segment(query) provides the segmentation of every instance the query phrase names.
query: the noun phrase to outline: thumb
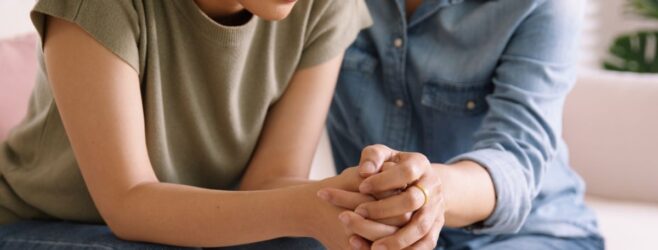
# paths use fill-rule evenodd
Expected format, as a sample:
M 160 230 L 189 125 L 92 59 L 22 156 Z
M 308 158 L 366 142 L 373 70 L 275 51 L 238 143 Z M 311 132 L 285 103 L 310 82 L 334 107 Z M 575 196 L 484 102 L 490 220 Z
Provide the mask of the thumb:
M 396 161 L 397 159 L 398 151 L 392 149 L 384 145 L 377 144 L 375 145 L 371 145 L 366 147 L 362 150 L 360 162 L 358 167 L 358 171 L 361 177 L 367 177 L 371 175 L 375 174 L 381 171 L 383 163 L 389 161 Z

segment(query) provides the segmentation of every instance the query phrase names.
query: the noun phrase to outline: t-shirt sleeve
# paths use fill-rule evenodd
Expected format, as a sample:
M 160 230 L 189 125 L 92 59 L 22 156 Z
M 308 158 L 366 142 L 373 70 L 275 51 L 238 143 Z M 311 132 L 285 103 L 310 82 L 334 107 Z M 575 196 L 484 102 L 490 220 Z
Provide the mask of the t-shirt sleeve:
M 139 28 L 139 22 L 138 15 L 132 0 L 39 0 L 31 12 L 31 19 L 42 40 L 45 38 L 46 30 L 46 17 L 49 16 L 59 18 L 78 25 L 98 42 L 127 63 L 137 71 L 139 71 L 139 54 L 138 50 Z
M 361 30 L 370 26 L 372 21 L 366 5 L 363 0 L 321 0 L 315 2 L 310 16 L 315 17 L 310 23 L 299 65 L 300 69 L 317 65 L 325 62 L 333 58 L 346 50 L 349 45 L 354 41 L 357 35 Z

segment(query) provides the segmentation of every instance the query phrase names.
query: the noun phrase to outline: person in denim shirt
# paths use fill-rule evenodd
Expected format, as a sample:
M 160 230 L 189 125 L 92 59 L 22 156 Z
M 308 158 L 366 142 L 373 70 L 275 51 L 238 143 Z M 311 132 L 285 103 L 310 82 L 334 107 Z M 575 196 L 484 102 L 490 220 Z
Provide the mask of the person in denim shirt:
M 382 175 L 388 169 L 403 169 L 380 179 L 378 183 L 398 183 L 404 186 L 372 187 L 360 186 L 362 194 L 400 187 L 402 196 L 409 192 L 414 213 L 410 225 L 424 218 L 419 209 L 436 203 L 436 211 L 422 213 L 434 215 L 433 227 L 419 226 L 415 236 L 404 225 L 393 235 L 367 233 L 387 223 L 376 219 L 372 212 L 389 210 L 408 211 L 375 204 L 356 206 L 356 214 L 345 215 L 345 226 L 359 236 L 350 240 L 355 247 L 371 246 L 376 250 L 403 247 L 461 249 L 602 249 L 604 244 L 598 232 L 596 218 L 583 202 L 584 182 L 569 166 L 567 146 L 561 137 L 563 104 L 575 81 L 579 34 L 584 2 L 580 0 L 459 0 L 393 1 L 367 0 L 375 25 L 362 32 L 346 53 L 327 125 L 337 169 L 358 165 L 364 176 Z M 457 178 L 442 173 L 461 168 L 470 169 Z M 340 206 L 340 199 L 349 199 L 330 189 L 333 203 Z M 405 188 L 421 181 L 433 176 L 417 189 Z M 424 194 L 431 202 L 422 201 Z M 420 203 L 412 201 L 420 196 Z

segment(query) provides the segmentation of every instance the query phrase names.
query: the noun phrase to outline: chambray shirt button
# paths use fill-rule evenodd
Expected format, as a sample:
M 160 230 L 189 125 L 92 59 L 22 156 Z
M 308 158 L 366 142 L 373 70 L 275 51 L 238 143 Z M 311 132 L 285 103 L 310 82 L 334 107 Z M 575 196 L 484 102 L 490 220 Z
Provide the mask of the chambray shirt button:
M 403 100 L 401 99 L 397 99 L 395 102 L 396 107 L 400 108 L 404 107 L 405 104 Z
M 468 110 L 472 110 L 475 109 L 476 105 L 477 104 L 473 101 L 469 101 L 466 103 L 466 107 Z
M 396 38 L 394 41 L 394 46 L 397 48 L 401 48 L 403 44 L 403 40 L 400 38 Z

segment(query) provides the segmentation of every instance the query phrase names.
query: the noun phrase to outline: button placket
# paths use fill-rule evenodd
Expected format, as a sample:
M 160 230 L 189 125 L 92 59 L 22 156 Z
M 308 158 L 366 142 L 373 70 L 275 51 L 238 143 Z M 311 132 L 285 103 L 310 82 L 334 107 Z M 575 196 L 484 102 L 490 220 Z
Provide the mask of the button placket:
M 395 104 L 395 106 L 399 108 L 403 108 L 405 105 L 405 104 L 404 100 L 400 99 L 396 99 Z
M 475 101 L 471 100 L 469 100 L 466 104 L 466 108 L 469 110 L 473 110 L 475 109 L 477 105 L 476 105 Z
M 398 37 L 399 38 L 394 39 L 393 44 L 396 48 L 403 48 L 401 47 L 405 44 L 404 43 L 403 39 Z
M 384 73 L 385 75 L 389 94 L 392 98 L 391 103 L 392 109 L 387 110 L 387 121 L 385 126 L 387 131 L 386 140 L 391 146 L 399 149 L 403 149 L 407 147 L 408 134 L 410 123 L 411 110 L 407 108 L 408 104 L 406 100 L 405 63 L 405 32 L 403 31 L 390 37 L 390 57 L 381 59 L 385 61 L 384 65 L 388 66 Z

